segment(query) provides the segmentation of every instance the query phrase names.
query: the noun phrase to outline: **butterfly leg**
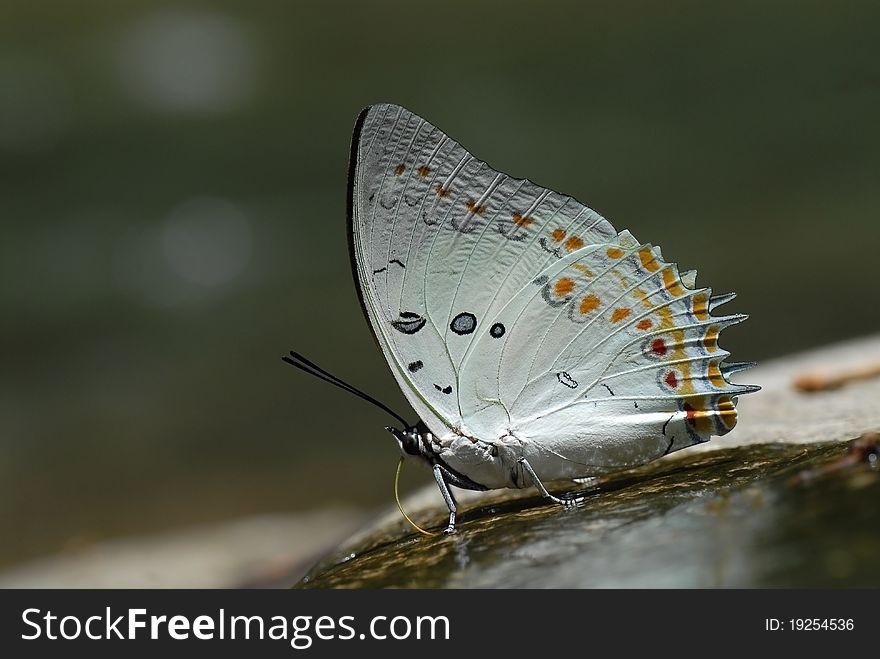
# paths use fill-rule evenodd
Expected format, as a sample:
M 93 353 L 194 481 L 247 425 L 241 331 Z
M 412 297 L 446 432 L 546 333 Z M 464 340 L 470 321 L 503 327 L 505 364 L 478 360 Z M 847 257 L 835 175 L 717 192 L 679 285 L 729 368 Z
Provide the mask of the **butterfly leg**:
M 451 533 L 455 531 L 456 512 L 457 508 L 456 502 L 446 482 L 441 469 L 439 465 L 434 465 L 433 470 L 434 476 L 445 502 L 450 512 L 448 527 L 445 530 L 446 533 Z
M 561 498 L 550 494 L 545 487 L 526 458 L 522 457 L 518 461 L 529 476 L 533 484 L 538 490 L 542 496 L 560 505 L 567 506 L 574 506 L 582 501 L 584 497 L 566 498 Z

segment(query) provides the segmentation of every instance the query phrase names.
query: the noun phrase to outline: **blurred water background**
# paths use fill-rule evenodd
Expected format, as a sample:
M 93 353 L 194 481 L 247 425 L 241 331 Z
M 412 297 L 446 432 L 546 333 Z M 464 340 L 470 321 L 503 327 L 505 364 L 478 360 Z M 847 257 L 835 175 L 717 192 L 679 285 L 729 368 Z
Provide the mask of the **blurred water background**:
M 361 107 L 380 100 L 400 103 L 425 116 L 495 167 L 574 195 L 681 264 L 719 292 L 738 291 L 732 310 L 751 313 L 751 321 L 724 334 L 735 360 L 761 359 L 873 331 L 880 326 L 877 288 L 880 193 L 880 49 L 878 4 L 785 2 L 484 2 L 480 3 L 212 1 L 4 0 L 0 13 L 0 565 L 121 536 L 247 516 L 335 506 L 366 508 L 388 502 L 396 454 L 383 413 L 283 365 L 279 357 L 293 347 L 399 409 L 406 408 L 361 316 L 350 274 L 345 233 L 345 191 L 350 130 Z

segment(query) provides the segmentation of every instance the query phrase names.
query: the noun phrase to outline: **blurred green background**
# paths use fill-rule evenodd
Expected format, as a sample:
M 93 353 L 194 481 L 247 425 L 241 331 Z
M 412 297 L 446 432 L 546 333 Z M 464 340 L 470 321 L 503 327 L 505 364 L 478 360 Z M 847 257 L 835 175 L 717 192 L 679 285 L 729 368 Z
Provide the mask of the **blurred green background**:
M 6 0 L 0 6 L 0 477 L 0 565 L 123 534 L 141 533 L 256 513 L 339 505 L 369 507 L 388 502 L 397 448 L 384 430 L 386 415 L 282 364 L 279 357 L 292 347 L 400 409 L 406 408 L 361 316 L 350 274 L 345 232 L 345 192 L 350 132 L 359 109 L 377 101 L 396 101 L 425 116 L 496 167 L 576 196 L 643 240 L 661 244 L 667 257 L 700 272 L 699 281 L 741 295 L 730 309 L 751 313 L 751 321 L 725 334 L 725 345 L 738 360 L 762 359 L 878 330 L 877 246 L 880 241 L 880 49 L 878 4 L 782 2 L 454 2 L 179 2 Z

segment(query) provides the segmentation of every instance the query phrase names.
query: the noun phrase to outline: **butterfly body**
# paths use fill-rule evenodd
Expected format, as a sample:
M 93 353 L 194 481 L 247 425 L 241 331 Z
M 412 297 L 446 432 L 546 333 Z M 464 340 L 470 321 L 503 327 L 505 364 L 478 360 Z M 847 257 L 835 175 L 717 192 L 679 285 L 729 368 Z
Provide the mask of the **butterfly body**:
M 568 196 L 494 170 L 430 123 L 397 105 L 374 105 L 360 114 L 353 139 L 349 187 L 349 230 L 353 269 L 364 311 L 396 380 L 423 423 L 395 433 L 406 453 L 421 455 L 433 468 L 442 492 L 445 482 L 475 489 L 539 486 L 541 481 L 582 478 L 637 465 L 729 431 L 736 422 L 735 397 L 758 388 L 730 383 L 726 376 L 743 365 L 724 363 L 728 353 L 717 345 L 718 333 L 746 316 L 713 316 L 710 311 L 732 298 L 696 286 L 695 272 L 680 273 L 675 264 L 664 261 L 660 249 L 612 226 L 604 217 Z
M 581 424 L 581 434 L 573 435 L 565 427 L 555 428 L 549 425 L 535 441 L 510 428 L 505 435 L 489 440 L 464 434 L 454 429 L 439 438 L 422 426 L 418 431 L 419 451 L 409 453 L 423 456 L 430 464 L 438 463 L 454 474 L 467 475 L 467 479 L 459 479 L 466 484 L 452 483 L 457 486 L 476 490 L 529 487 L 533 484 L 523 469 L 521 460 L 526 459 L 543 482 L 586 478 L 645 463 L 669 453 L 675 438 L 662 433 L 665 424 L 668 433 L 671 424 L 686 424 L 686 411 L 670 414 L 658 413 L 650 420 L 641 415 L 634 418 L 621 414 L 605 417 L 594 417 L 594 428 Z M 634 438 L 632 429 L 647 421 L 661 428 L 653 442 L 640 435 Z M 557 432 L 558 441 L 548 441 L 547 432 Z

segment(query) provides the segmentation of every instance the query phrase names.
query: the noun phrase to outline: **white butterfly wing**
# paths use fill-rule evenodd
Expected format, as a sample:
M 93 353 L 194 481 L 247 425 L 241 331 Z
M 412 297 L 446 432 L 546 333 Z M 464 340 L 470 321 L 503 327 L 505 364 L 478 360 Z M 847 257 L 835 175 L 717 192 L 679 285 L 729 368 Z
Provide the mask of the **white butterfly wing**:
M 443 336 L 427 315 L 423 294 L 404 301 L 401 292 L 406 275 L 412 282 L 425 275 L 426 263 L 419 249 L 414 250 L 411 260 L 408 247 L 421 246 L 434 230 L 418 221 L 416 192 L 425 182 L 404 177 L 398 166 L 403 160 L 424 159 L 433 163 L 447 141 L 442 134 L 401 108 L 389 105 L 379 105 L 364 110 L 358 119 L 353 137 L 349 179 L 349 233 L 353 269 L 364 310 L 395 378 L 414 410 L 433 432 L 440 434 L 455 425 L 460 416 L 456 397 L 441 392 L 456 379 L 447 353 Z M 402 202 L 405 192 L 409 202 Z M 423 188 L 418 194 L 426 196 Z
M 558 261 L 509 301 L 493 320 L 512 327 L 508 341 L 500 345 L 480 337 L 461 375 L 463 392 L 473 392 L 465 400 L 478 402 L 464 414 L 479 433 L 500 422 L 497 407 L 503 408 L 508 433 L 544 447 L 556 457 L 571 461 L 574 475 L 634 465 L 729 431 L 736 423 L 735 396 L 756 389 L 727 382 L 726 352 L 718 347 L 717 338 L 723 328 L 746 319 L 742 316 L 711 317 L 711 290 L 694 288 L 694 274 L 681 277 L 674 265 L 663 261 L 657 248 L 640 244 L 626 231 L 614 242 L 585 248 Z M 502 401 L 487 407 L 487 400 Z
M 467 433 L 462 416 L 459 374 L 469 348 L 479 333 L 493 330 L 484 321 L 489 309 L 505 302 L 562 253 L 578 248 L 577 239 L 544 240 L 539 228 L 551 221 L 571 232 L 604 241 L 616 235 L 613 227 L 600 216 L 569 197 L 495 171 L 425 120 L 396 105 L 376 105 L 364 111 L 358 121 L 353 142 L 350 209 L 353 260 L 366 312 L 398 382 L 420 416 L 437 435 L 450 427 Z
M 733 396 L 752 389 L 728 384 L 721 363 L 727 353 L 717 348 L 717 332 L 742 317 L 712 318 L 709 314 L 709 289 L 694 290 L 693 274 L 680 276 L 674 265 L 663 262 L 659 249 L 640 244 L 629 232 L 618 233 L 606 219 L 569 197 L 493 170 L 425 120 L 396 105 L 379 105 L 368 108 L 359 120 L 353 146 L 351 185 L 352 251 L 366 312 L 392 369 L 408 400 L 435 434 L 449 430 L 491 442 L 505 435 L 517 436 L 577 465 L 631 464 L 724 432 L 734 423 Z

